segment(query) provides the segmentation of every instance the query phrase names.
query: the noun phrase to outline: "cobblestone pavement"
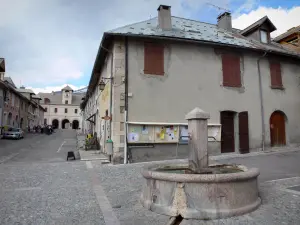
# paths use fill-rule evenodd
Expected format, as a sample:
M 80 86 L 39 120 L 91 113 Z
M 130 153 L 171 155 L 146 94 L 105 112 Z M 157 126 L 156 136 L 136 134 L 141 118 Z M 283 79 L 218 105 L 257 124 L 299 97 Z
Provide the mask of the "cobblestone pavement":
M 0 140 L 0 197 L 1 201 L 0 208 L 0 225 L 41 225 L 48 224 L 63 225 L 76 224 L 80 225 L 105 224 L 102 212 L 99 206 L 92 179 L 85 163 L 78 161 L 66 161 L 66 155 L 67 151 L 76 149 L 76 136 L 74 131 L 58 131 L 51 135 L 33 134 L 29 134 L 22 140 Z
M 55 225 L 67 225 L 71 224 L 86 225 L 94 224 L 101 225 L 165 225 L 170 217 L 151 212 L 143 208 L 139 202 L 143 179 L 140 173 L 141 168 L 150 163 L 143 163 L 127 165 L 104 165 L 99 161 L 66 161 L 66 155 L 67 151 L 76 149 L 76 142 L 75 131 L 59 131 L 51 136 L 30 134 L 23 140 L 16 141 L 8 140 L 0 140 L 0 225 L 7 225 Z M 273 224 L 299 224 L 300 218 L 300 192 L 295 188 L 290 188 L 300 185 L 300 152 L 295 151 L 268 155 L 260 155 L 242 158 L 216 160 L 220 163 L 231 163 L 244 164 L 249 167 L 258 167 L 261 171 L 259 178 L 260 193 L 263 203 L 256 211 L 243 216 L 221 220 L 203 221 L 185 220 L 181 224 L 185 225 L 208 224 Z

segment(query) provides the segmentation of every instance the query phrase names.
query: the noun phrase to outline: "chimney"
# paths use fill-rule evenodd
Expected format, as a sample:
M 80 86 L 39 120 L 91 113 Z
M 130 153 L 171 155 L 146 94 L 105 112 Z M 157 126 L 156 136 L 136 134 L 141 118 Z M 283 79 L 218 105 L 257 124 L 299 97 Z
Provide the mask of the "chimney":
M 225 12 L 221 14 L 217 17 L 218 21 L 217 26 L 218 24 L 218 28 L 221 28 L 226 30 L 230 32 L 232 32 L 232 22 L 231 13 L 229 12 Z
M 171 13 L 171 6 L 164 5 L 160 5 L 157 10 L 158 10 L 158 27 L 163 30 L 172 30 Z
M 4 72 L 0 72 L 0 81 L 4 81 L 4 77 L 5 73 Z

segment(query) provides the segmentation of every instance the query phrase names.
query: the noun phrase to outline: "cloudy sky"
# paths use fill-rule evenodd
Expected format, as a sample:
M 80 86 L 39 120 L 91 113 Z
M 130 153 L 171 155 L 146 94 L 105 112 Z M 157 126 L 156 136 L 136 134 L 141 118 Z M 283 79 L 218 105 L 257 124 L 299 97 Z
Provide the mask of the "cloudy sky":
M 144 20 L 157 15 L 157 8 L 159 4 L 172 5 L 172 15 L 198 20 L 211 23 L 216 23 L 216 17 L 221 11 L 207 2 L 223 8 L 230 9 L 233 15 L 233 27 L 243 29 L 267 14 L 278 29 L 272 33 L 273 37 L 285 31 L 294 26 L 300 25 L 300 0 L 281 1 L 277 0 L 157 0 L 112 0 L 108 1 L 100 0 L 0 0 L 1 13 L 0 20 L 0 57 L 6 58 L 7 76 L 11 76 L 17 86 L 24 85 L 33 89 L 37 92 L 44 91 L 60 90 L 66 84 L 72 85 L 74 89 L 86 86 L 88 84 L 96 54 L 103 32 L 117 27 Z

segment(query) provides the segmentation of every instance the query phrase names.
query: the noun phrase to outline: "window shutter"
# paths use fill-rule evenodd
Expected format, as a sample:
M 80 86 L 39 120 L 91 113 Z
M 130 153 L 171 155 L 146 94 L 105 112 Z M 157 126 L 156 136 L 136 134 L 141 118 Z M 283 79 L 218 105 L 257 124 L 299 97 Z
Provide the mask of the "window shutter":
M 159 44 L 149 43 L 145 43 L 144 48 L 144 73 L 147 74 L 160 75 L 164 75 L 164 46 Z
M 240 57 L 239 55 L 229 54 L 223 54 L 222 56 L 222 60 L 223 78 L 223 86 L 234 87 L 241 87 L 241 81 L 240 62 Z
M 277 88 L 281 88 L 283 86 L 282 84 L 281 67 L 280 63 L 276 62 L 270 62 L 270 67 L 271 83 L 271 87 Z

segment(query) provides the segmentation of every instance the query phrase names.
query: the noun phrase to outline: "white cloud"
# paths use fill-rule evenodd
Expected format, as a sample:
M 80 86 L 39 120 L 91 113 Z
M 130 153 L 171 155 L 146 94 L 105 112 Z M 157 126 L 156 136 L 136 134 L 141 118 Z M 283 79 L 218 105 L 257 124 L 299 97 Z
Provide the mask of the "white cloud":
M 41 88 L 35 88 L 28 86 L 30 87 L 26 87 L 26 89 L 30 89 L 34 91 L 34 93 L 36 93 L 37 94 L 42 92 L 43 93 L 51 93 L 53 91 L 61 91 L 64 87 L 68 85 L 75 91 L 79 89 L 86 87 L 84 86 L 75 86 L 71 84 L 62 84 L 64 85 L 54 86 L 48 86 Z
M 299 26 L 300 18 L 300 6 L 298 6 L 290 9 L 286 9 L 282 8 L 281 7 L 277 8 L 260 7 L 255 10 L 251 11 L 247 14 L 243 14 L 234 19 L 233 20 L 233 27 L 241 29 L 243 29 L 247 27 L 258 20 L 267 15 L 272 22 L 276 26 L 277 30 L 271 33 L 271 37 L 275 37 L 285 32 L 289 29 L 296 26 Z
M 105 0 L 90 0 L 86 1 L 78 0 L 53 0 L 49 1 L 33 0 L 0 0 L 1 11 L 0 28 L 0 57 L 6 57 L 6 62 L 7 76 L 11 76 L 17 84 L 21 83 L 26 86 L 41 87 L 56 85 L 63 83 L 70 83 L 83 78 L 88 82 L 91 71 L 103 32 L 112 29 L 132 23 L 144 20 L 157 15 L 157 7 L 161 4 L 172 5 L 172 15 L 190 18 L 196 15 L 199 10 L 207 6 L 207 0 L 133 0 L 129 1 L 119 0 L 110 0 L 108 5 Z M 217 0 L 210 0 L 209 3 L 219 4 Z

